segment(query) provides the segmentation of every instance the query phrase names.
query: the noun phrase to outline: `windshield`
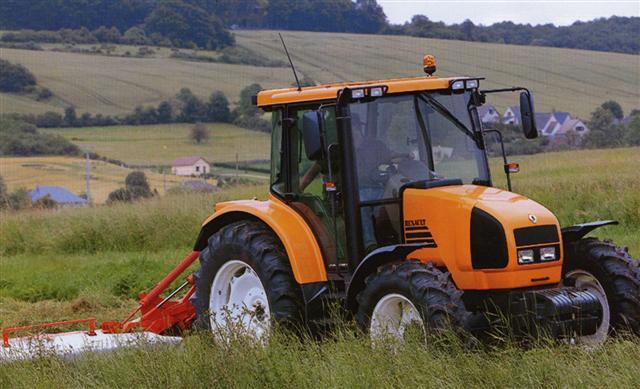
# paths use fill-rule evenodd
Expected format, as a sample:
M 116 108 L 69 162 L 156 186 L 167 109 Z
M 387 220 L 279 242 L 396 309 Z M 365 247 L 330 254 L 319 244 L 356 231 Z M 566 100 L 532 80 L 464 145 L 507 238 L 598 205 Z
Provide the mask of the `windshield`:
M 455 94 L 444 92 L 424 93 L 383 97 L 369 102 L 354 103 L 350 105 L 354 151 L 357 163 L 357 175 L 362 201 L 397 198 L 399 189 L 405 184 L 411 182 L 444 178 L 459 179 L 464 183 L 489 182 L 484 151 L 478 145 L 472 129 L 471 119 L 468 108 L 470 93 Z

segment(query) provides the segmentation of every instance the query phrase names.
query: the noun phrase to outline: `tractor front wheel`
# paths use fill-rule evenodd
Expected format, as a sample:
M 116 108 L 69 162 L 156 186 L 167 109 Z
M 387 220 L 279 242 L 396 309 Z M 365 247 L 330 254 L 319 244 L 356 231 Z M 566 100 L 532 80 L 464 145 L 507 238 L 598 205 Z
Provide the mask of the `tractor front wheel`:
M 603 318 L 596 332 L 591 335 L 581 336 L 576 339 L 580 344 L 595 345 L 604 342 L 609 334 L 621 331 L 630 331 L 640 334 L 640 271 L 639 262 L 633 259 L 626 250 L 608 242 L 604 242 L 594 238 L 586 238 L 573 243 L 568 247 L 563 272 L 563 283 L 587 290 L 594 294 L 599 300 L 603 309 Z
M 401 340 L 411 333 L 409 329 L 417 329 L 417 335 L 423 338 L 451 328 L 458 332 L 465 328 L 469 315 L 461 299 L 462 293 L 454 286 L 449 273 L 438 269 L 430 263 L 424 264 L 417 261 L 404 261 L 381 266 L 376 273 L 369 276 L 366 280 L 366 287 L 357 295 L 358 307 L 356 319 L 363 329 L 367 330 L 373 340 L 389 337 Z

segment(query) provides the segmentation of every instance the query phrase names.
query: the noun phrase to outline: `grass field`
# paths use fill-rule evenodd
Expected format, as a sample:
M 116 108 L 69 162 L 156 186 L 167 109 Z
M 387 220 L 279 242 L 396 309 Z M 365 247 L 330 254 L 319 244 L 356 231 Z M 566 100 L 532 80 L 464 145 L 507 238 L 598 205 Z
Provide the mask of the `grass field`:
M 470 387 L 635 387 L 640 380 L 636 355 L 640 355 L 640 339 L 613 339 L 594 351 L 542 342 L 524 348 L 505 341 L 492 346 L 468 347 L 446 342 L 426 346 L 411 342 L 402 348 L 373 347 L 348 324 L 334 336 L 323 341 L 301 340 L 278 334 L 265 349 L 245 344 L 213 345 L 205 333 L 187 337 L 182 347 L 143 348 L 68 360 L 46 359 L 3 366 L 0 370 L 0 387 L 112 386 L 117 387 L 164 386 L 213 387 L 390 387 L 418 386 L 463 388 Z M 5 326 L 94 315 L 100 320 L 121 318 L 134 307 L 136 292 L 149 288 L 190 249 L 201 221 L 208 215 L 214 202 L 235 198 L 266 197 L 266 185 L 239 187 L 211 195 L 167 196 L 146 202 L 105 207 L 0 214 L 0 327 Z M 640 258 L 640 148 L 550 153 L 518 158 L 522 172 L 514 176 L 514 191 L 528 195 L 556 212 L 562 225 L 601 219 L 618 219 L 622 225 L 598 229 L 593 235 L 610 238 L 619 244 L 628 246 L 632 256 Z
M 197 144 L 189 138 L 189 133 L 194 124 L 167 124 L 165 125 L 128 126 L 95 127 L 41 130 L 61 135 L 82 147 L 88 147 L 93 151 L 101 155 L 135 165 L 170 165 L 176 158 L 194 155 L 202 156 L 210 162 L 235 162 L 237 153 L 239 161 L 256 160 L 268 160 L 270 140 L 269 134 L 243 129 L 229 124 L 207 124 L 211 138 L 205 143 Z
M 0 174 L 4 179 L 9 191 L 13 191 L 19 188 L 33 189 L 37 186 L 61 186 L 77 194 L 86 194 L 85 169 L 85 159 L 77 157 L 1 157 L 0 162 Z M 91 194 L 93 203 L 101 204 L 105 202 L 109 193 L 116 189 L 123 187 L 126 176 L 134 170 L 101 161 L 91 160 Z M 164 194 L 165 190 L 178 185 L 193 178 L 174 176 L 170 174 L 165 175 L 149 170 L 144 170 L 152 190 L 157 190 L 159 194 Z M 210 183 L 215 184 L 215 180 L 209 180 Z
M 394 36 L 297 32 L 282 32 L 299 72 L 319 82 L 349 81 L 421 75 L 421 58 L 426 53 L 434 54 L 438 60 L 438 75 L 476 75 L 486 77 L 486 87 L 527 86 L 535 92 L 538 111 L 565 110 L 584 118 L 605 100 L 613 99 L 621 103 L 626 112 L 637 107 L 640 100 L 640 75 L 637 55 L 630 55 L 555 48 L 491 44 Z M 0 49 L 0 58 L 21 63 L 34 72 L 42 85 L 51 89 L 60 98 L 51 105 L 16 95 L 0 94 L 0 112 L 42 112 L 48 110 L 61 111 L 60 103 L 74 104 L 78 111 L 111 114 L 130 112 L 135 105 L 156 103 L 175 95 L 181 87 L 191 88 L 197 95 L 208 96 L 213 89 L 223 91 L 232 101 L 237 99 L 240 89 L 256 81 L 266 88 L 287 87 L 293 80 L 290 69 L 193 62 L 167 58 L 164 50 L 151 58 L 130 58 L 54 52 Z M 237 43 L 271 59 L 284 60 L 282 48 L 275 31 L 235 31 Z M 499 108 L 516 103 L 515 96 L 496 96 L 494 102 Z

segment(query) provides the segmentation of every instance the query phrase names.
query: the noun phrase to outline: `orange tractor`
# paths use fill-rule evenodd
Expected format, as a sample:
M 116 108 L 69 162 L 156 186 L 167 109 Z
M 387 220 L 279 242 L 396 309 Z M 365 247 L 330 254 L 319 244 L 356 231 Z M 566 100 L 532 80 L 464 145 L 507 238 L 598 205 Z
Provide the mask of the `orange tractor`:
M 141 295 L 140 318 L 102 324 L 102 333 L 120 333 L 140 329 L 160 334 L 195 326 L 223 329 L 236 322 L 258 338 L 267 334 L 273 322 L 321 325 L 327 322 L 327 307 L 337 303 L 374 338 L 387 334 L 402 338 L 408 326 L 419 326 L 425 333 L 449 326 L 480 332 L 492 327 L 494 314 L 505 314 L 516 333 L 543 333 L 587 343 L 601 343 L 610 333 L 622 330 L 640 332 L 640 269 L 624 248 L 585 236 L 594 229 L 616 221 L 600 221 L 561 228 L 553 212 L 525 196 L 493 187 L 485 138 L 491 130 L 484 130 L 477 111 L 491 93 L 520 92 L 519 122 L 527 139 L 537 137 L 532 93 L 524 88 L 481 90 L 479 77 L 440 78 L 432 75 L 435 70 L 435 59 L 426 55 L 423 66 L 428 76 L 261 91 L 254 98 L 255 105 L 272 114 L 271 173 L 269 199 L 232 201 L 215 204 L 215 213 L 204 222 L 192 253 L 149 294 Z M 159 294 L 199 257 L 201 267 L 176 291 L 163 299 Z M 518 170 L 517 164 L 507 163 L 503 148 L 504 167 L 507 177 Z M 184 287 L 189 291 L 178 301 L 170 300 Z

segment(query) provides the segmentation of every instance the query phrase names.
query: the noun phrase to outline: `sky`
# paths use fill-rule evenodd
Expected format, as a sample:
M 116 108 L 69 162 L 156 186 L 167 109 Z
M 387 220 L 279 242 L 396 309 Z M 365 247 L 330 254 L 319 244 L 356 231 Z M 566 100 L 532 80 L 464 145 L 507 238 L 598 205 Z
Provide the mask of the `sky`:
M 640 16 L 640 0 L 589 1 L 581 0 L 453 0 L 378 0 L 391 23 L 400 24 L 410 20 L 414 14 L 423 14 L 433 21 L 443 21 L 447 24 L 459 23 L 468 18 L 476 24 L 488 25 L 497 22 L 508 20 L 517 23 L 568 25 L 577 20 L 588 21 L 599 17 L 620 16 Z

